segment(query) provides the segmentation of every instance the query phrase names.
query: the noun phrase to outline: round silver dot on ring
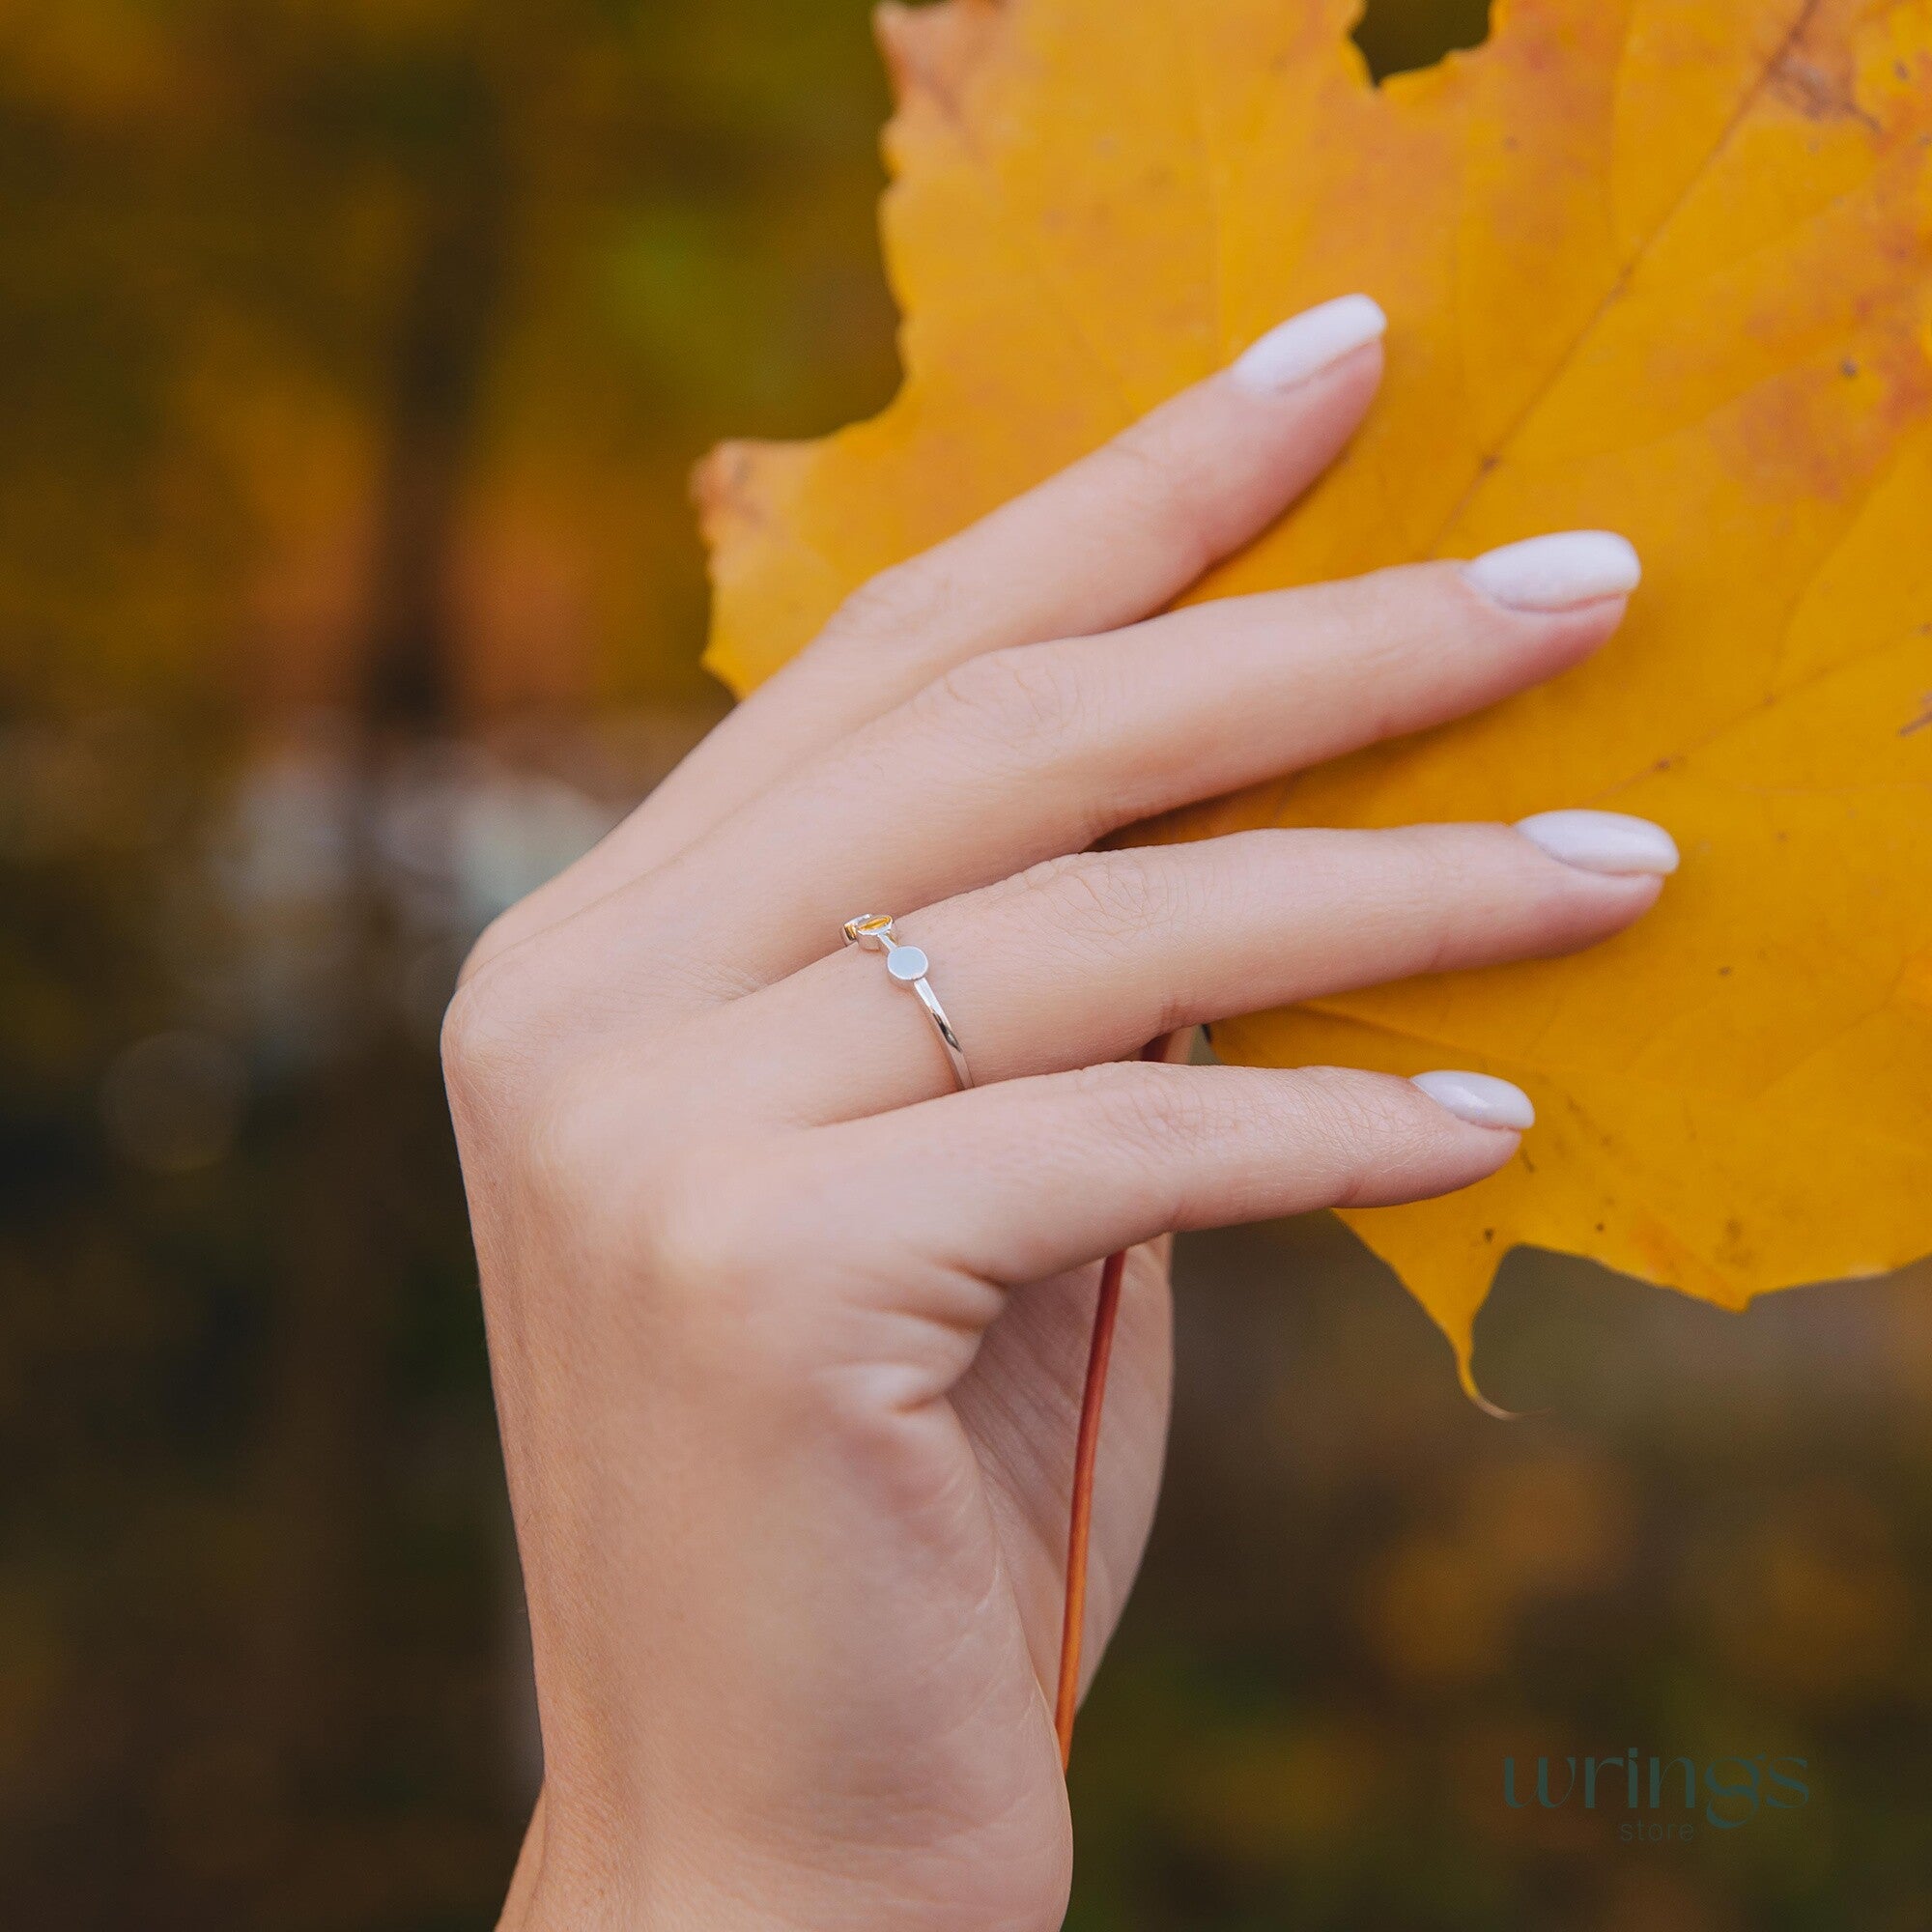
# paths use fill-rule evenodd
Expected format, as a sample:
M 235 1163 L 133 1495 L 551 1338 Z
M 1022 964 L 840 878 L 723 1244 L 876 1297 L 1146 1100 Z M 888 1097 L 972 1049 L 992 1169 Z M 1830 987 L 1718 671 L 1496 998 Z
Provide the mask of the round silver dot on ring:
M 889 977 L 916 997 L 931 1020 L 960 1088 L 971 1089 L 974 1081 L 955 1031 L 926 978 L 930 964 L 927 954 L 920 947 L 903 945 L 896 938 L 894 920 L 887 915 L 866 914 L 843 923 L 842 933 L 845 944 L 882 952 Z

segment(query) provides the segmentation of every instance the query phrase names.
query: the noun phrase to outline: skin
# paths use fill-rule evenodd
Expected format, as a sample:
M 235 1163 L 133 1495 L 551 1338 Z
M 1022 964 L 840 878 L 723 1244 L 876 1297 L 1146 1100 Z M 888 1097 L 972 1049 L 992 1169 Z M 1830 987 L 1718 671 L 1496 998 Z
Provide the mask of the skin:
M 1096 1489 L 1086 1659 L 1096 1664 L 1139 1565 L 1161 1477 L 1170 1376 L 1167 1234 L 1333 1206 L 1402 1202 L 1467 1185 L 1513 1156 L 1516 1133 L 1462 1122 L 1407 1082 L 1344 1069 L 1270 1070 L 1133 1064 L 1145 1039 L 1208 1019 L 1409 975 L 1562 952 L 1613 934 L 1651 906 L 1660 881 L 1574 869 L 1501 825 L 1249 833 L 1177 848 L 1087 849 L 1144 815 L 1461 715 L 1573 666 L 1610 636 L 1621 598 L 1541 615 L 1503 610 L 1448 562 L 1157 615 L 1204 568 L 1270 524 L 1333 460 L 1374 395 L 1381 350 L 1371 344 L 1287 391 L 1259 396 L 1223 374 L 1180 395 L 1108 447 L 853 598 L 807 653 L 747 701 L 594 853 L 504 916 L 481 940 L 447 1020 L 444 1055 L 471 1208 L 536 1662 L 547 1779 L 501 1921 L 508 1928 L 1053 1928 L 1068 1898 L 1072 1834 L 1051 1722 L 1073 1438 L 1099 1257 L 1132 1243 Z M 925 951 L 979 1083 L 959 1094 L 925 1016 L 874 955 L 840 945 L 841 920 L 876 909 Z

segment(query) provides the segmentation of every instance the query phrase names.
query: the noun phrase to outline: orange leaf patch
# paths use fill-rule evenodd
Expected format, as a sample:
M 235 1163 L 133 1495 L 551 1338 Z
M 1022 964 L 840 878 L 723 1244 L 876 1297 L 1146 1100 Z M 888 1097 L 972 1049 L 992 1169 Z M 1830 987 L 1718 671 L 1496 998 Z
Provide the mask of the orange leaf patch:
M 809 446 L 733 446 L 713 459 L 704 493 L 718 595 L 710 663 L 742 692 L 801 647 L 848 590 L 1065 465 L 1301 306 L 1362 288 L 1391 313 L 1386 389 L 1349 456 L 1293 516 L 1198 588 L 1200 598 L 1282 586 L 1572 526 L 1610 526 L 1635 540 L 1648 571 L 1625 630 L 1594 662 L 1481 716 L 1190 813 L 1188 836 L 1256 824 L 1383 825 L 1597 804 L 1655 816 L 1678 836 L 1686 867 L 1639 928 L 1583 956 L 1408 982 L 1216 1028 L 1224 1055 L 1272 1064 L 1486 1067 L 1526 1087 L 1542 1117 L 1522 1158 L 1449 1200 L 1348 1216 L 1443 1326 L 1467 1380 L 1472 1325 L 1501 1254 L 1520 1241 L 1582 1255 L 1733 1309 L 1778 1286 L 1896 1266 L 1932 1245 L 1932 0 L 1503 0 L 1488 45 L 1373 88 L 1348 37 L 1357 0 L 953 0 L 881 22 L 901 103 L 889 136 L 888 258 L 904 315 L 905 386 L 882 416 Z

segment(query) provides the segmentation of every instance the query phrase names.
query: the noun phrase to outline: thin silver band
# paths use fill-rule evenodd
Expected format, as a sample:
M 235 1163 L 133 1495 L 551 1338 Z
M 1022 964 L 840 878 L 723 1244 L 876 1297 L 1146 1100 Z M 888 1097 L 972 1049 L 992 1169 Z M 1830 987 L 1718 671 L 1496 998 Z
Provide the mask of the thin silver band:
M 923 951 L 898 941 L 891 915 L 864 915 L 843 923 L 844 943 L 883 952 L 888 973 L 895 981 L 910 988 L 929 1015 L 961 1090 L 970 1089 L 974 1084 L 959 1039 L 944 1009 L 925 977 L 929 963 Z

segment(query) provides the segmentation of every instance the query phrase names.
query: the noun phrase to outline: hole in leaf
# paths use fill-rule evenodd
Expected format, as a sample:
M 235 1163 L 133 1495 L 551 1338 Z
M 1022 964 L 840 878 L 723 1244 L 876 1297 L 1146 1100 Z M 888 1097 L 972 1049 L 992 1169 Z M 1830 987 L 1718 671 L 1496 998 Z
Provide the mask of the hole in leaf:
M 1378 84 L 1390 75 L 1434 66 L 1452 50 L 1473 48 L 1485 43 L 1491 31 L 1491 0 L 1366 0 L 1364 14 L 1351 34 Z

